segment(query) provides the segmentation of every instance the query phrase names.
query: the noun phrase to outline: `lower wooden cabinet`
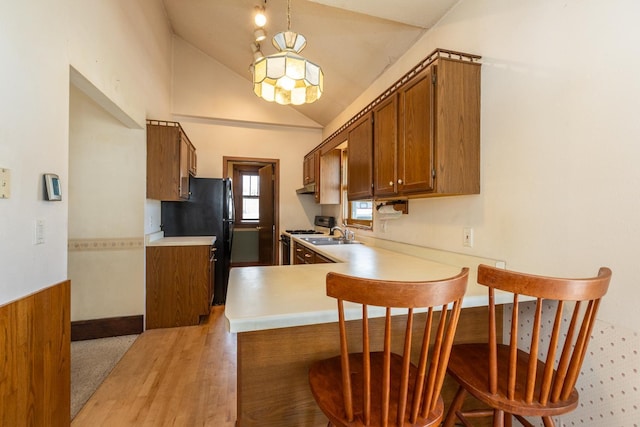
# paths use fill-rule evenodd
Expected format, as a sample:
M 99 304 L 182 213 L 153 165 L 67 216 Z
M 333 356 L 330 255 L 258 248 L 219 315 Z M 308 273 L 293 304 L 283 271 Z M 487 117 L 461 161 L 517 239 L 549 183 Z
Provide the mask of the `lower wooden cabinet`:
M 305 264 L 328 263 L 332 263 L 335 262 L 326 257 L 303 245 L 296 242 L 294 242 L 294 260 L 293 264 Z
M 151 246 L 146 249 L 146 329 L 198 325 L 201 316 L 209 315 L 213 292 L 213 255 L 211 246 L 198 245 L 200 246 Z

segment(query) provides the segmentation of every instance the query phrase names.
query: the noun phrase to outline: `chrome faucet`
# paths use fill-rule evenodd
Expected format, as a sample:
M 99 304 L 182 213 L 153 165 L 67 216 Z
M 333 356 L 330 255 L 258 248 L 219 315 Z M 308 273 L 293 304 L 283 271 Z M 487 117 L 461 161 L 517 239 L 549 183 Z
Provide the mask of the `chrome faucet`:
M 343 222 L 344 231 L 344 235 L 346 240 L 355 240 L 355 233 L 351 230 L 348 228 L 348 224 L 345 222 Z
M 344 230 L 337 226 L 333 226 L 335 227 L 330 228 L 330 235 L 334 235 L 334 231 L 339 231 L 342 235 L 343 238 L 346 238 L 346 235 Z

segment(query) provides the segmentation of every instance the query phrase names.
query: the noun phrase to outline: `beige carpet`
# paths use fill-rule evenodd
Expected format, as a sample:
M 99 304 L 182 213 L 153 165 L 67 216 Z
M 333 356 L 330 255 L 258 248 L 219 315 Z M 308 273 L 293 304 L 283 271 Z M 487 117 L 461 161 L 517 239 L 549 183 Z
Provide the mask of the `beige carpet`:
M 128 335 L 124 336 L 81 341 L 75 341 L 71 343 L 71 418 L 73 419 L 115 366 L 139 335 Z

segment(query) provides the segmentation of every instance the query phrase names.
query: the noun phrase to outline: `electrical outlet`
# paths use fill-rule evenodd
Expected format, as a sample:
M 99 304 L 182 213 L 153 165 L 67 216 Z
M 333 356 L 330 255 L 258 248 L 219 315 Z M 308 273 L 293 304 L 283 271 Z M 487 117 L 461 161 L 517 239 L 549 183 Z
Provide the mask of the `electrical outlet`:
M 463 246 L 468 247 L 473 247 L 474 240 L 473 237 L 473 228 L 467 227 L 466 226 L 463 230 Z

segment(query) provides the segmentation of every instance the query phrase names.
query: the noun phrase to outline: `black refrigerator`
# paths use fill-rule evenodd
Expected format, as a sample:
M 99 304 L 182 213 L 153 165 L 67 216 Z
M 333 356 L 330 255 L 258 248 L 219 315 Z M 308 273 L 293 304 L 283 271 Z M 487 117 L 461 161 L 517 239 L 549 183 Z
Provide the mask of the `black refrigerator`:
M 213 305 L 225 304 L 230 266 L 234 221 L 235 217 L 231 179 L 209 178 L 198 178 L 190 177 L 189 187 L 190 197 L 187 201 L 177 202 L 161 202 L 161 228 L 164 233 L 165 237 L 182 236 L 216 236 L 215 249 L 216 247 Z

